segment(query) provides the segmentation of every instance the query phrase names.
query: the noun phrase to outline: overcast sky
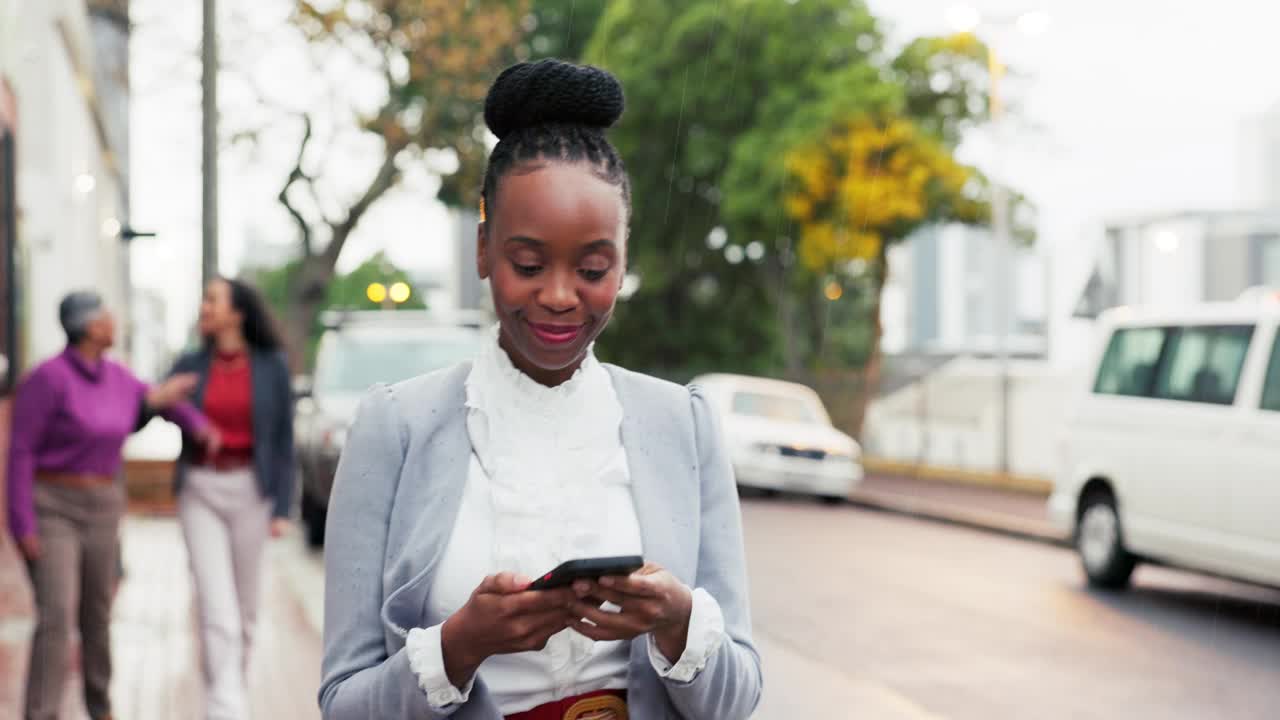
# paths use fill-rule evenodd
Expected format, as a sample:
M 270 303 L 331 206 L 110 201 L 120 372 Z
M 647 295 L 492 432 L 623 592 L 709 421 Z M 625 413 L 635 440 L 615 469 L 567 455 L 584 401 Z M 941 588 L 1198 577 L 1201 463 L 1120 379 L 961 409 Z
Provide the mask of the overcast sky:
M 1280 4 L 1243 0 L 1220 0 L 1212 5 L 1185 0 L 1061 1 L 974 0 L 970 3 L 990 19 L 1040 8 L 1053 17 L 1047 32 L 1032 41 L 996 23 L 979 29 L 1023 76 L 1010 83 L 1009 92 L 1025 111 L 1000 159 L 1012 184 L 1026 191 L 1041 209 L 1041 240 L 1054 251 L 1055 269 L 1067 275 L 1057 304 L 1065 307 L 1087 273 L 1102 218 L 1165 210 L 1251 207 L 1262 201 L 1250 129 L 1268 109 L 1280 107 L 1280 73 L 1274 72 L 1274 29 L 1280 26 Z M 132 0 L 136 30 L 133 45 L 133 219 L 136 227 L 161 232 L 160 239 L 138 241 L 135 262 L 137 282 L 163 294 L 169 302 L 171 339 L 176 345 L 194 313 L 199 290 L 200 198 L 199 66 L 194 52 L 199 36 L 199 3 L 192 0 Z M 246 238 L 269 243 L 288 243 L 292 227 L 274 199 L 292 158 L 296 127 L 285 123 L 250 152 L 244 145 L 222 158 L 220 216 L 224 271 L 235 273 L 244 257 Z M 417 270 L 445 269 L 452 264 L 452 228 L 434 200 L 431 177 L 420 172 L 369 216 L 340 262 L 347 269 L 380 249 Z M 263 90 L 282 106 L 307 104 L 324 93 L 300 47 L 275 30 L 287 16 L 287 0 L 221 0 L 225 28 L 235 28 L 237 36 L 222 39 L 226 59 L 258 58 Z M 897 39 L 948 31 L 948 2 L 941 0 L 870 0 Z M 253 100 L 233 77 L 220 87 L 226 126 L 254 126 Z M 340 140 L 335 162 L 352 175 L 376 161 L 368 148 Z M 987 168 L 996 160 L 990 143 L 978 136 L 964 148 L 965 158 Z M 329 77 L 358 77 L 348 70 Z

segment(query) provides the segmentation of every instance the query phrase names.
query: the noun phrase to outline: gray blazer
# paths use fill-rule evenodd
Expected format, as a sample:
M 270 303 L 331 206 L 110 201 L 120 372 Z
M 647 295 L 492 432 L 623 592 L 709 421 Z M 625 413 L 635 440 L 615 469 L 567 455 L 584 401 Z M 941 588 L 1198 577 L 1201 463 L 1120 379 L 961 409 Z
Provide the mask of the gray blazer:
M 323 668 L 319 698 L 323 716 L 330 720 L 438 718 L 410 670 L 403 642 L 409 628 L 434 626 L 446 620 L 431 613 L 426 599 L 436 567 L 450 536 L 467 479 L 471 447 L 466 427 L 465 381 L 471 366 L 463 364 L 398 384 L 374 388 L 362 402 L 339 464 L 329 508 L 325 549 L 326 579 Z M 705 588 L 722 606 L 728 638 L 690 684 L 661 679 L 650 664 L 644 637 L 632 642 L 628 695 L 629 715 L 635 719 L 747 719 L 757 706 L 763 688 L 760 658 L 752 642 L 741 518 L 733 474 L 722 444 L 718 420 L 701 392 L 607 365 L 624 410 L 622 431 L 646 559 L 660 564 L 689 586 Z M 458 720 L 498 720 L 502 717 L 484 683 L 477 680 L 468 702 L 451 715 Z
M 293 419 L 294 404 L 289 370 L 283 353 L 255 350 L 250 353 L 250 368 L 253 397 L 252 418 L 254 437 L 253 460 L 254 472 L 262 497 L 272 499 L 273 517 L 288 517 L 291 511 L 294 487 L 296 483 Z M 198 379 L 192 398 L 193 404 L 202 409 L 211 363 L 211 353 L 206 348 L 182 355 L 176 362 L 170 374 L 195 373 Z M 184 436 L 182 450 L 176 467 L 174 481 L 175 495 L 183 490 L 189 465 L 197 458 L 199 446 L 193 438 Z

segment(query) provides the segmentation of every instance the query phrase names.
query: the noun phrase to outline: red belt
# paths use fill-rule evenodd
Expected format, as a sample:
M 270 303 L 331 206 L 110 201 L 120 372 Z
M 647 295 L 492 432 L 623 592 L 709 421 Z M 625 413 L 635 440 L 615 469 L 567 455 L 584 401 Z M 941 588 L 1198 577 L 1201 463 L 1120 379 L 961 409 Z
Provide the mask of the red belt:
M 528 711 L 506 716 L 506 720 L 628 720 L 625 690 L 603 690 L 572 697 L 545 704 Z

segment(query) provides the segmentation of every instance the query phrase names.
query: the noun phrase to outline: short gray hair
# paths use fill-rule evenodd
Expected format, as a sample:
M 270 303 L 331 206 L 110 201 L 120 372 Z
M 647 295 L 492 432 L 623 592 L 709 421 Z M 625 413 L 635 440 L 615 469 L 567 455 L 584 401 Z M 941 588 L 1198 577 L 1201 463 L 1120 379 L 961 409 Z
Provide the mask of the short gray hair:
M 74 344 L 79 342 L 84 338 L 88 325 L 103 312 L 103 302 L 101 296 L 93 291 L 75 291 L 64 297 L 59 306 L 59 320 L 67 336 L 69 343 Z

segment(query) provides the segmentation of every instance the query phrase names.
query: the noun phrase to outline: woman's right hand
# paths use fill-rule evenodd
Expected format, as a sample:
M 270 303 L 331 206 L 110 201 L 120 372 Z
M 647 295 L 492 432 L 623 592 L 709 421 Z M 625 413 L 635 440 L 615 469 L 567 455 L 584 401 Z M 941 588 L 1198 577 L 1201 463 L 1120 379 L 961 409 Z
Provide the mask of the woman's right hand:
M 532 591 L 528 590 L 530 579 L 506 572 L 486 577 L 474 591 L 467 603 L 444 623 L 441 633 L 442 655 L 450 683 L 460 688 L 466 685 L 484 660 L 495 655 L 541 650 L 552 636 L 568 628 L 574 619 L 570 607 L 576 597 L 572 588 Z

